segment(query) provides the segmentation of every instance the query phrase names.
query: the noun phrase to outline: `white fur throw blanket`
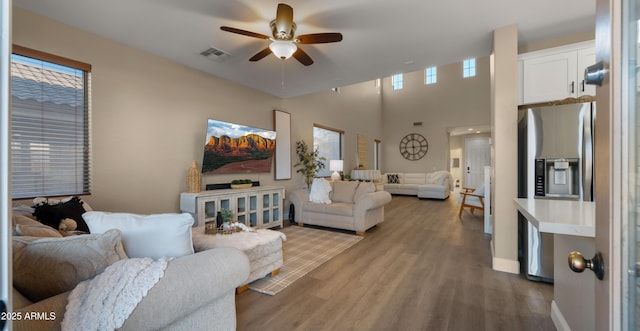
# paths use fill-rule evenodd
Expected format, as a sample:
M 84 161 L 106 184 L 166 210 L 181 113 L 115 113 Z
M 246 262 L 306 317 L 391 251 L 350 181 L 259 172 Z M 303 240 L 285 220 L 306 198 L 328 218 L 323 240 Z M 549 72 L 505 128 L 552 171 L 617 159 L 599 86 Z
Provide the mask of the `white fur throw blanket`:
M 309 201 L 311 202 L 327 204 L 331 204 L 332 202 L 329 197 L 329 193 L 330 193 L 332 189 L 330 183 L 323 178 L 315 178 L 312 183 L 309 196 Z
M 62 330 L 114 330 L 120 328 L 142 299 L 164 274 L 167 263 L 166 257 L 155 261 L 150 258 L 131 258 L 121 260 L 107 267 L 103 272 L 92 279 L 82 282 L 76 286 L 69 296 L 65 314 L 62 323 Z

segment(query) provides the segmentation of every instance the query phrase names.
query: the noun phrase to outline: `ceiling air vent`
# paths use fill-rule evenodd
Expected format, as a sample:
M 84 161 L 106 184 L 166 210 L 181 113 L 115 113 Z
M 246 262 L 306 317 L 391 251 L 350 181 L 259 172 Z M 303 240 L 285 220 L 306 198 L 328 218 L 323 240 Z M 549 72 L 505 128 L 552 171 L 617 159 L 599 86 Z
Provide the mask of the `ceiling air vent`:
M 206 57 L 211 60 L 218 62 L 222 62 L 232 55 L 213 47 L 211 47 L 201 52 L 200 54 Z
M 413 126 L 422 126 L 423 124 L 423 122 L 413 122 Z

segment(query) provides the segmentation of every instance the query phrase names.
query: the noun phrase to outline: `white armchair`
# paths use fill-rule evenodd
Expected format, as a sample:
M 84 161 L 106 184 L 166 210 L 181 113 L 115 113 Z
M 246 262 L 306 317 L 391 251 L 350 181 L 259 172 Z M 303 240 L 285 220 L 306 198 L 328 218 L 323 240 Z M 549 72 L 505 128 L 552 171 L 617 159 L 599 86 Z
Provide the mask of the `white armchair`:
M 469 208 L 472 215 L 476 209 L 479 210 L 484 211 L 485 206 L 484 203 L 484 185 L 481 185 L 475 188 L 463 188 L 460 194 L 460 204 L 459 217 L 460 217 L 465 207 Z

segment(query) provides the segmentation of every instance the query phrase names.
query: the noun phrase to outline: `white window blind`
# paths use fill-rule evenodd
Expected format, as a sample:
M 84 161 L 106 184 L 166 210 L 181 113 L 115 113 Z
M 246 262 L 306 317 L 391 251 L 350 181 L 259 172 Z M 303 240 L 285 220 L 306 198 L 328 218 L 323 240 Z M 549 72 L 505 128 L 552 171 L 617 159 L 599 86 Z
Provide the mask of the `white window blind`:
M 26 49 L 29 56 L 17 54 L 15 45 L 11 60 L 11 174 L 13 198 L 28 198 L 40 196 L 52 196 L 90 194 L 89 111 L 90 101 L 90 66 L 84 64 L 73 66 L 74 62 L 43 53 L 44 57 L 39 57 L 39 52 Z M 72 66 L 58 64 L 71 62 Z

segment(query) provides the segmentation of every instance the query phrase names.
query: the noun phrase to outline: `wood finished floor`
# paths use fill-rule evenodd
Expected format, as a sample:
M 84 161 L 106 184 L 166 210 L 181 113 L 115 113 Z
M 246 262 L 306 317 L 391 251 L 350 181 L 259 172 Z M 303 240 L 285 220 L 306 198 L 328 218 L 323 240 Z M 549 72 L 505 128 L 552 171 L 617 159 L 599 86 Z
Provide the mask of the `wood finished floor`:
M 528 281 L 523 276 L 493 271 L 491 267 L 490 237 L 483 234 L 480 212 L 473 216 L 465 211 L 461 219 L 457 217 L 458 207 L 456 200 L 420 200 L 415 197 L 395 196 L 385 208 L 385 222 L 367 232 L 362 241 L 303 277 L 275 296 L 270 296 L 249 290 L 236 296 L 238 330 L 496 330 L 555 330 L 550 317 L 550 304 L 553 297 L 553 285 Z

